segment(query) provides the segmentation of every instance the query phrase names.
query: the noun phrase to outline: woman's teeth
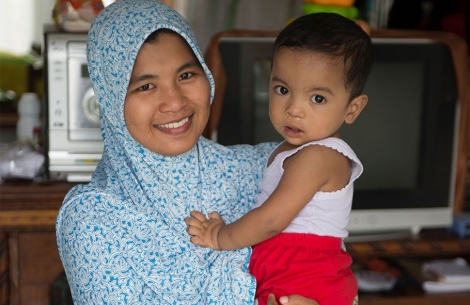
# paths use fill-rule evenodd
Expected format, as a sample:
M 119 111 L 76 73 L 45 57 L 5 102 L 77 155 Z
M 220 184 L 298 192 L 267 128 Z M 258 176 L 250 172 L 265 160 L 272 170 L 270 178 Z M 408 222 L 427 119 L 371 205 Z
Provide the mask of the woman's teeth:
M 189 121 L 189 117 L 187 117 L 182 120 L 178 122 L 174 122 L 166 124 L 158 125 L 156 126 L 163 128 L 176 128 L 180 127 Z

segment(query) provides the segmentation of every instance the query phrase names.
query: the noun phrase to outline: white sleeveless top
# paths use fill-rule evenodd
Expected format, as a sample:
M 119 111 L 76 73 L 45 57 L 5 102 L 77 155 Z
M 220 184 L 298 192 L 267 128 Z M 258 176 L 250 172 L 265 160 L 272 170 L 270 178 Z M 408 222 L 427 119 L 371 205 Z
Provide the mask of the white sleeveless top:
M 277 186 L 284 172 L 283 165 L 285 159 L 305 147 L 311 145 L 322 145 L 336 150 L 350 159 L 351 169 L 351 175 L 349 183 L 343 189 L 332 192 L 317 192 L 307 205 L 303 208 L 290 224 L 283 232 L 286 233 L 307 233 L 325 236 L 332 236 L 342 238 L 348 237 L 347 227 L 352 204 L 353 192 L 353 183 L 361 174 L 363 170 L 363 166 L 349 145 L 340 139 L 331 137 L 322 140 L 309 142 L 292 150 L 286 151 L 278 154 L 270 166 L 265 169 L 262 181 L 259 188 L 260 193 L 257 197 L 257 201 L 253 207 L 254 208 L 261 206 L 272 193 Z

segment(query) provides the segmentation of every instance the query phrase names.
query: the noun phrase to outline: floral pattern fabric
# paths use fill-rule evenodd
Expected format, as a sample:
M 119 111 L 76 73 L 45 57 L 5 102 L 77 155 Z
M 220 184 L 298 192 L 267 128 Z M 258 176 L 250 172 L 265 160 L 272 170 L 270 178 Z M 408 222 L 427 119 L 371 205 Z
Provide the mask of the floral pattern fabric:
M 201 63 L 210 82 L 212 97 L 214 92 L 214 82 L 201 54 L 193 33 L 186 21 L 173 10 L 153 0 L 119 0 L 104 9 L 94 20 L 88 38 L 88 65 L 93 87 L 100 106 L 100 119 L 104 145 L 103 156 L 89 184 L 76 186 L 67 195 L 59 212 L 56 227 L 58 247 L 75 304 L 253 304 L 255 281 L 247 272 L 251 248 L 229 251 L 216 251 L 192 245 L 183 220 L 195 209 L 203 212 L 218 211 L 227 223 L 233 222 L 249 210 L 254 203 L 266 159 L 273 148 L 272 144 L 224 147 L 201 137 L 190 151 L 178 156 L 170 157 L 155 154 L 133 139 L 125 124 L 123 110 L 127 86 L 138 51 L 147 36 L 159 28 L 168 28 L 180 34 L 188 43 Z

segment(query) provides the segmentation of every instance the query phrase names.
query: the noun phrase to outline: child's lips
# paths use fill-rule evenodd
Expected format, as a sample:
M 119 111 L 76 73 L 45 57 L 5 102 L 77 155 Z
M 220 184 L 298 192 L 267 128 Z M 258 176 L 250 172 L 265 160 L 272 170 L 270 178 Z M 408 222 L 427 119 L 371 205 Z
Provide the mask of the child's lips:
M 297 137 L 303 134 L 303 131 L 294 126 L 284 126 L 284 132 L 285 132 L 287 136 L 292 137 Z

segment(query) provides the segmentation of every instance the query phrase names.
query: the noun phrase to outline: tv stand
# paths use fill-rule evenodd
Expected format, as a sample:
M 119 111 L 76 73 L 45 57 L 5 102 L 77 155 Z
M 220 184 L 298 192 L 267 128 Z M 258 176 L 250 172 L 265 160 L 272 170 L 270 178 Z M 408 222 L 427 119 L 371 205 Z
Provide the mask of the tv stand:
M 356 233 L 351 234 L 345 239 L 345 243 L 360 242 L 376 242 L 386 240 L 393 240 L 407 238 L 411 238 L 419 236 L 419 230 L 417 234 L 415 234 L 409 230 L 402 230 L 398 231 L 392 231 L 378 232 Z
M 392 291 L 368 293 L 364 292 L 359 293 L 360 305 L 386 305 L 390 304 L 411 305 L 439 305 L 443 304 L 464 305 L 470 304 L 470 291 L 455 293 L 426 293 L 421 289 L 420 284 L 422 277 L 420 279 L 420 271 L 422 263 L 436 259 L 446 259 L 458 257 L 464 257 L 470 264 L 470 236 L 461 238 L 454 234 L 450 234 L 444 229 L 423 229 L 418 235 L 412 236 L 408 230 L 408 237 L 401 237 L 394 239 L 380 239 L 364 241 L 345 241 L 347 251 L 353 258 L 355 264 L 360 264 L 378 258 L 389 262 L 402 270 L 402 274 L 407 277 L 406 285 L 396 286 Z
M 407 229 L 400 230 L 380 231 L 374 231 L 356 232 L 350 233 L 348 237 L 345 240 L 345 242 L 368 242 L 388 240 L 404 239 L 405 238 L 411 239 L 415 239 L 419 238 L 421 230 L 421 226 L 417 226 Z

